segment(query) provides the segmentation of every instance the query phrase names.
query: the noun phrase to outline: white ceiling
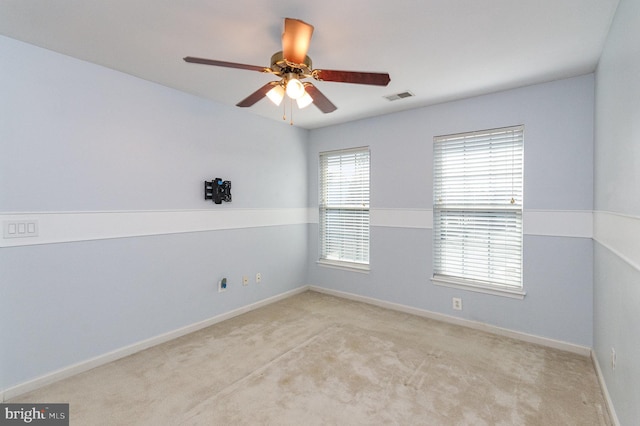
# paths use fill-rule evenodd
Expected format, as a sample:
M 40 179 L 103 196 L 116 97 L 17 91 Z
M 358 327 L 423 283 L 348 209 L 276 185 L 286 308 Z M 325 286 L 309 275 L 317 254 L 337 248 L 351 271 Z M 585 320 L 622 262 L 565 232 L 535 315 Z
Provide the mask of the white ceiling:
M 388 72 L 392 81 L 387 87 L 321 82 L 314 83 L 339 109 L 324 115 L 314 106 L 294 111 L 295 125 L 309 129 L 471 96 L 588 73 L 596 67 L 618 0 L 333 0 L 311 1 L 274 0 L 1 0 L 0 5 L 0 34 L 104 66 L 233 107 L 238 102 L 274 77 L 258 72 L 184 63 L 183 56 L 194 56 L 268 67 L 271 55 L 280 50 L 283 17 L 302 19 L 315 27 L 309 52 L 314 68 L 361 71 Z M 245 112 L 282 122 L 282 109 L 263 99 Z M 409 90 L 415 97 L 389 102 L 384 96 Z

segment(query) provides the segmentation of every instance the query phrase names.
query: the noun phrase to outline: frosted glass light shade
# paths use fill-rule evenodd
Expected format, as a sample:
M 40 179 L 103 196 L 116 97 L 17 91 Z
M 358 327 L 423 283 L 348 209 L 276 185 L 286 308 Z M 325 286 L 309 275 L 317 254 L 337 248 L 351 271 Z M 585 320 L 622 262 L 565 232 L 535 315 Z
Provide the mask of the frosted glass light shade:
M 271 90 L 267 92 L 266 96 L 277 106 L 280 105 L 284 97 L 285 92 L 284 88 L 280 85 L 279 84 L 275 86 L 271 89 Z
M 293 78 L 287 82 L 286 91 L 288 96 L 293 99 L 297 99 L 303 96 L 305 92 L 303 84 L 297 79 Z
M 305 91 L 303 95 L 297 99 L 296 100 L 299 109 L 303 109 L 309 105 L 313 102 L 313 98 Z

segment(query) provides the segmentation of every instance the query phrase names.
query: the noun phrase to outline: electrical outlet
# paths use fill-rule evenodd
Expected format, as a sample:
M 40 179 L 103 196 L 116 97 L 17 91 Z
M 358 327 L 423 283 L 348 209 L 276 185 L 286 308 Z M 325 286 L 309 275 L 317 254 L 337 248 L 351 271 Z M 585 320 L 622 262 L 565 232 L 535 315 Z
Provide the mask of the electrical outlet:
M 243 276 L 242 279 L 243 286 L 247 286 L 249 282 L 249 280 L 248 276 Z
M 261 283 L 262 276 L 261 273 L 256 273 L 256 279 L 255 277 L 256 283 Z
M 227 280 L 225 277 L 218 282 L 218 292 L 222 292 L 226 291 L 227 287 Z
M 463 299 L 454 297 L 453 299 L 452 297 L 452 308 L 455 310 L 462 310 L 462 300 Z
M 614 348 L 611 348 L 611 366 L 612 370 L 615 370 L 616 366 L 616 353 Z

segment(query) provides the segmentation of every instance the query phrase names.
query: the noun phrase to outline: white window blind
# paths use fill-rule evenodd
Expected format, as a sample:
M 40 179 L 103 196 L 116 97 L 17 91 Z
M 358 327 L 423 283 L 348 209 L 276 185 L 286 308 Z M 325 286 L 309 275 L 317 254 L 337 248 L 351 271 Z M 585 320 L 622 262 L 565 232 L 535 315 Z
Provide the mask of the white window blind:
M 524 125 L 506 128 L 436 137 L 434 143 L 434 223 L 433 230 L 434 280 L 459 284 L 492 288 L 522 289 L 522 217 L 523 195 L 523 139 Z
M 348 150 L 325 152 L 320 154 L 320 161 L 319 216 L 320 222 L 321 260 L 369 265 L 369 148 L 360 148 Z

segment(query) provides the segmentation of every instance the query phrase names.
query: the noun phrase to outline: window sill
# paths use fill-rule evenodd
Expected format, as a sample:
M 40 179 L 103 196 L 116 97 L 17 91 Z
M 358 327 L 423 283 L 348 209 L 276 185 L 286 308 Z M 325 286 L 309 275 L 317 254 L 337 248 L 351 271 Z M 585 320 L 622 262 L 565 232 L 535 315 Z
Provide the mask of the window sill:
M 344 270 L 368 274 L 370 270 L 369 265 L 354 263 L 338 261 L 329 260 L 325 259 L 321 259 L 316 262 L 319 266 L 325 267 Z
M 493 295 L 523 300 L 526 294 L 526 292 L 522 289 L 509 289 L 496 286 L 489 286 L 484 284 L 463 280 L 458 280 L 451 278 L 437 277 L 435 276 L 430 279 L 435 285 L 459 289 Z

